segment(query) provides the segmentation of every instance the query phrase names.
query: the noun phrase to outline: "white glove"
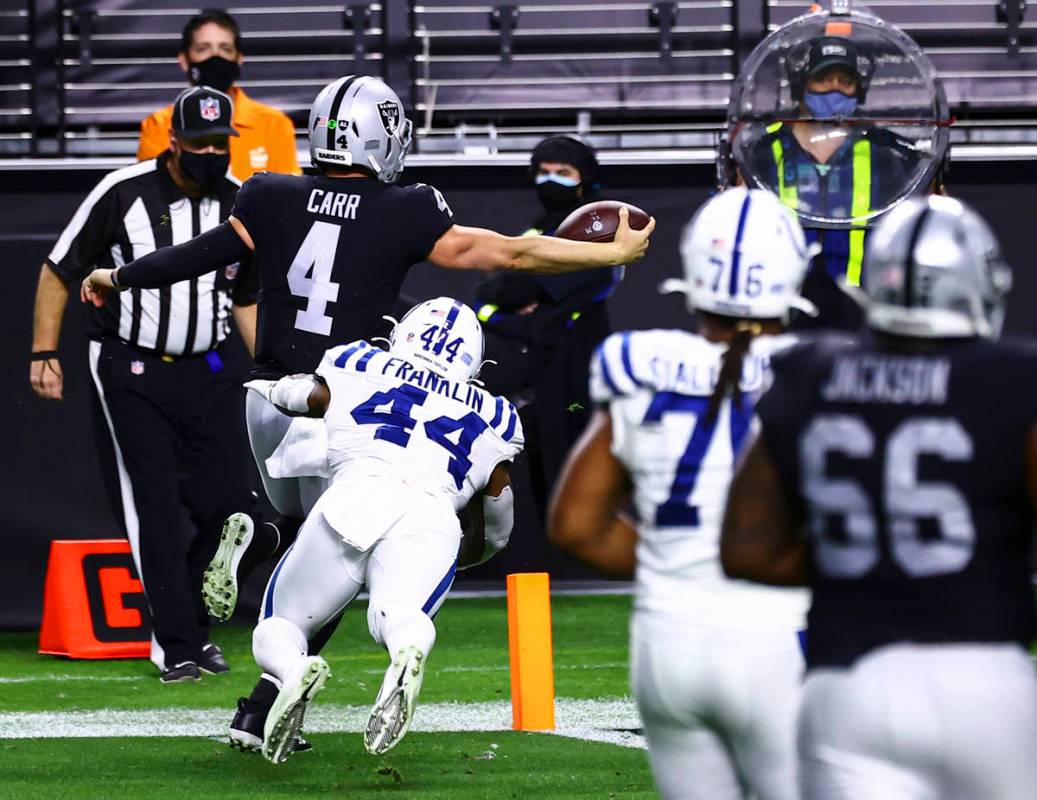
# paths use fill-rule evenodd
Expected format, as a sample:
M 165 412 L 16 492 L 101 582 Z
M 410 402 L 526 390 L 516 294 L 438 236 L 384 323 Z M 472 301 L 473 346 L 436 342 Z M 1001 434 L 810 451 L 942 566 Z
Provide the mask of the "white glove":
M 504 549 L 507 545 L 512 531 L 514 518 L 513 511 L 514 501 L 511 486 L 505 486 L 499 497 L 484 496 L 483 505 L 485 522 L 484 526 L 485 548 L 480 563 L 484 562 Z
M 312 375 L 284 376 L 276 382 L 268 380 L 252 380 L 245 383 L 245 387 L 259 394 L 279 409 L 300 414 L 306 414 L 309 410 L 309 396 L 317 384 Z
M 245 388 L 256 393 L 269 402 L 271 392 L 277 381 L 261 379 L 253 379 L 244 383 Z

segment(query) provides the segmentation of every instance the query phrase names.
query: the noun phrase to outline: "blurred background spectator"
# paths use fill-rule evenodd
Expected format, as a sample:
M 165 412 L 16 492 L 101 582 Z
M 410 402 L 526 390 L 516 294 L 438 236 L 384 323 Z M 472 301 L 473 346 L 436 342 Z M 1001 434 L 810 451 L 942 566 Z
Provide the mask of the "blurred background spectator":
M 492 392 L 509 395 L 520 411 L 526 438 L 533 494 L 541 520 L 556 479 L 572 444 L 577 440 L 589 420 L 588 370 L 592 352 L 611 330 L 605 301 L 623 278 L 624 267 L 613 267 L 559 276 L 495 275 L 480 286 L 475 304 L 487 336 L 487 357 L 507 366 L 502 369 L 487 368 L 484 379 Z M 552 235 L 572 210 L 599 199 L 599 163 L 594 149 L 576 135 L 547 137 L 534 148 L 531 158 L 531 177 L 541 209 L 525 235 Z
M 234 126 L 240 136 L 231 142 L 230 165 L 232 174 L 243 182 L 256 172 L 267 171 L 294 174 L 301 174 L 297 158 L 294 130 L 291 120 L 279 110 L 254 100 L 235 84 L 240 76 L 244 58 L 239 27 L 231 15 L 219 9 L 206 9 L 191 18 L 184 27 L 177 59 L 192 85 L 213 87 L 230 95 L 234 104 Z M 168 147 L 168 133 L 171 126 L 172 105 L 153 113 L 141 123 L 138 160 L 152 159 Z

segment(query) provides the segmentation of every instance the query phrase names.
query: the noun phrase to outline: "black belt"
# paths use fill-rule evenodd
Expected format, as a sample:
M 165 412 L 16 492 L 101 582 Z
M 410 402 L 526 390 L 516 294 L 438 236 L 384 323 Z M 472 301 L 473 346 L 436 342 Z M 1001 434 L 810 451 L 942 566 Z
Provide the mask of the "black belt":
M 136 353 L 158 359 L 166 363 L 173 363 L 198 359 L 208 359 L 212 366 L 212 357 L 216 358 L 222 369 L 222 361 L 219 357 L 219 351 L 223 343 L 222 341 L 214 348 L 196 353 L 175 355 L 162 353 L 156 350 L 144 348 L 126 341 L 117 336 L 107 334 L 89 335 L 91 340 L 102 342 L 117 343 Z

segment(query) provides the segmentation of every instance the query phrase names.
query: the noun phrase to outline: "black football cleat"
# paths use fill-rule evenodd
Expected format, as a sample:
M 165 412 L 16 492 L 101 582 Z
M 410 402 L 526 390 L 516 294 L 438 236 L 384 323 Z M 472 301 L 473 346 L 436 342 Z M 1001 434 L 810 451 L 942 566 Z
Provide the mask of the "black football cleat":
M 237 710 L 230 725 L 229 736 L 229 743 L 232 748 L 245 752 L 261 752 L 263 743 L 263 735 L 265 723 L 270 709 L 270 705 L 259 703 L 250 698 L 240 697 L 237 702 Z M 312 750 L 312 744 L 299 735 L 291 752 L 296 753 Z
M 203 648 L 197 663 L 200 670 L 211 675 L 226 673 L 230 671 L 230 668 L 222 653 L 221 649 L 216 645 L 212 643 L 208 643 Z
M 167 684 L 194 681 L 198 681 L 202 678 L 198 664 L 192 661 L 185 661 L 163 670 L 160 676 L 160 683 Z

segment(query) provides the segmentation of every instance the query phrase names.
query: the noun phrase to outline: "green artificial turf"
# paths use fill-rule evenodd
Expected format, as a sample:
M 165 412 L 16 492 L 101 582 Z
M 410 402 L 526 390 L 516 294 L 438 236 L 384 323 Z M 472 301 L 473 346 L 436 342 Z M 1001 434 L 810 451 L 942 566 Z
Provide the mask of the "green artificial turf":
M 0 741 L 0 798 L 26 800 L 45 798 L 164 800 L 337 797 L 504 798 L 645 798 L 654 796 L 644 751 L 542 734 L 495 732 L 491 733 L 412 733 L 393 751 L 380 759 L 363 753 L 358 735 L 326 734 L 312 736 L 314 751 L 294 755 L 285 763 L 274 766 L 255 754 L 243 754 L 206 738 L 45 739 Z
M 0 738 L 0 799 L 160 798 L 166 800 L 323 797 L 512 798 L 634 798 L 655 796 L 644 750 L 559 736 L 508 731 L 431 733 L 414 731 L 385 758 L 365 755 L 358 732 L 307 735 L 315 744 L 314 752 L 294 754 L 284 765 L 271 765 L 256 754 L 240 754 L 215 737 L 48 738 L 43 739 Z M 145 660 L 77 661 L 37 654 L 35 634 L 0 634 L 0 713 L 118 710 L 156 710 L 176 718 L 178 709 L 225 709 L 229 721 L 237 696 L 247 694 L 258 673 L 251 657 L 250 630 L 242 626 L 214 627 L 212 639 L 223 647 L 233 672 L 189 684 L 160 685 L 155 668 Z M 438 640 L 428 664 L 421 702 L 507 701 L 510 696 L 505 599 L 451 599 L 437 618 Z M 556 693 L 559 698 L 612 699 L 628 697 L 627 630 L 631 598 L 611 596 L 560 596 L 552 598 Z M 367 635 L 366 604 L 358 603 L 347 611 L 339 630 L 324 652 L 334 674 L 316 705 L 365 707 L 372 703 L 388 657 Z
M 36 654 L 36 634 L 0 634 L 0 711 L 89 710 L 103 708 L 140 709 L 170 706 L 189 708 L 225 707 L 232 710 L 237 697 L 248 693 L 259 674 L 251 655 L 251 630 L 240 626 L 214 626 L 211 639 L 222 647 L 232 669 L 230 674 L 206 677 L 199 683 L 160 685 L 157 671 L 147 660 L 77 661 Z M 504 598 L 449 600 L 437 618 L 437 644 L 429 659 L 421 696 L 424 702 L 508 700 L 510 694 L 506 607 Z M 556 691 L 559 697 L 587 699 L 628 696 L 628 626 L 631 598 L 623 596 L 559 596 L 552 598 Z M 367 631 L 366 604 L 359 602 L 348 608 L 334 637 L 322 653 L 333 671 L 320 702 L 348 705 L 371 704 L 389 660 L 385 651 L 372 641 Z

